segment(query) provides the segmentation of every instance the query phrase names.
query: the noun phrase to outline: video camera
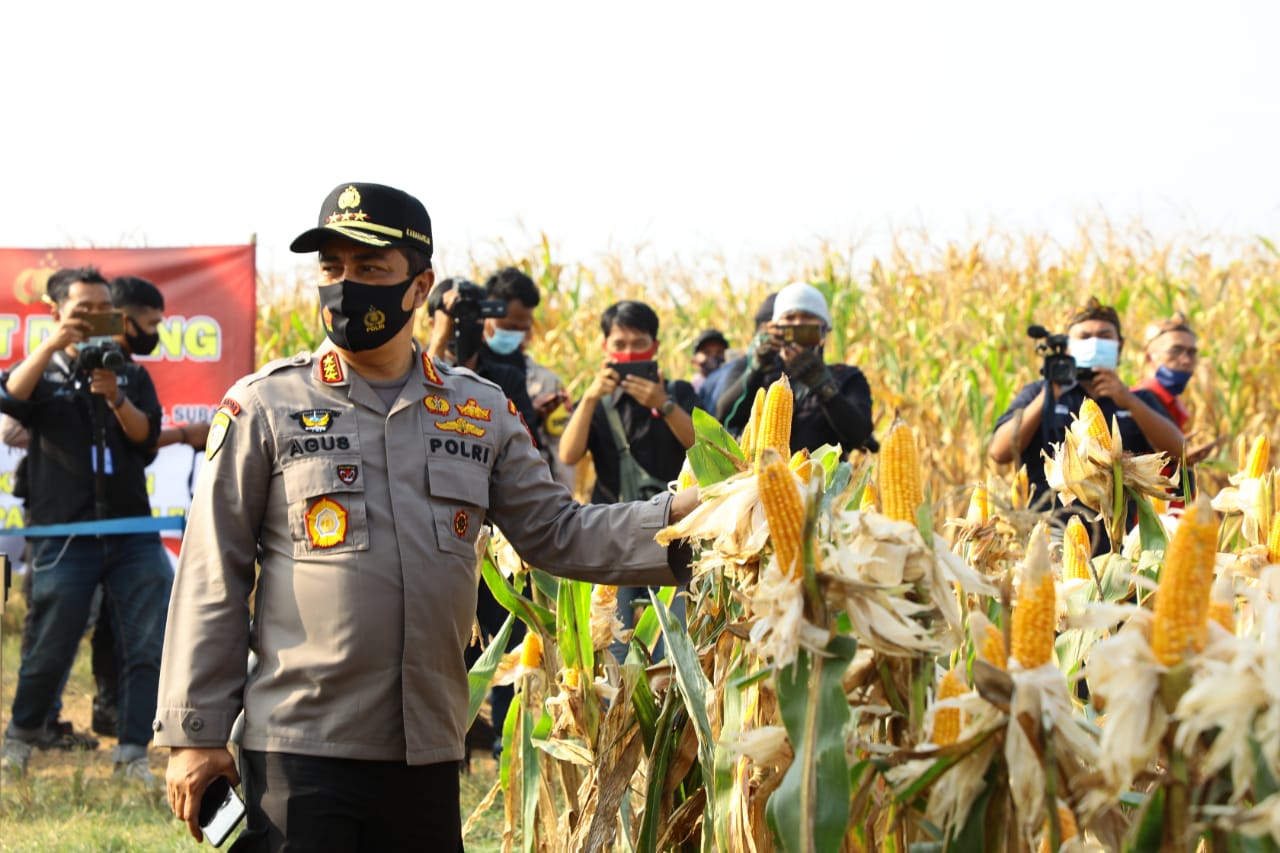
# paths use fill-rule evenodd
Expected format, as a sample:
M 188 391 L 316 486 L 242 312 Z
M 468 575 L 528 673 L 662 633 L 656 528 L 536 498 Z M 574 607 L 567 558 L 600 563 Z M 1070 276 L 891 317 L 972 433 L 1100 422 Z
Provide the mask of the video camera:
M 491 300 L 484 298 L 486 294 L 483 288 L 473 282 L 466 280 L 456 280 L 453 288 L 459 293 L 449 311 L 455 322 L 456 328 L 482 321 L 488 318 L 501 318 L 507 315 L 507 302 L 500 300 Z
M 1080 380 L 1090 380 L 1094 373 L 1093 368 L 1078 368 L 1075 358 L 1067 353 L 1068 343 L 1068 335 L 1052 333 L 1041 325 L 1032 325 L 1027 328 L 1028 336 L 1038 341 L 1036 351 L 1045 357 L 1040 373 L 1049 382 L 1060 385 L 1070 385 Z

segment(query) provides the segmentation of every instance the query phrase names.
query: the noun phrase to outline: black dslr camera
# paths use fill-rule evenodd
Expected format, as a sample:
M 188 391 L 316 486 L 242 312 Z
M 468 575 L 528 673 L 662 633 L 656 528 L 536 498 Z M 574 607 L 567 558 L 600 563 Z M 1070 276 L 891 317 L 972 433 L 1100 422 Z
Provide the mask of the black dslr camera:
M 507 305 L 506 301 L 485 299 L 485 290 L 473 282 L 466 280 L 455 280 L 454 289 L 459 293 L 449 312 L 458 327 L 474 324 L 488 318 L 501 318 L 507 315 Z
M 77 373 L 87 374 L 97 369 L 106 369 L 116 373 L 122 373 L 127 360 L 122 349 L 111 337 L 92 337 L 79 348 L 73 367 Z
M 1040 373 L 1049 382 L 1060 385 L 1070 385 L 1079 380 L 1090 380 L 1094 371 L 1090 368 L 1078 368 L 1075 358 L 1067 353 L 1068 335 L 1051 333 L 1041 325 L 1033 325 L 1027 328 L 1028 336 L 1038 341 L 1036 351 L 1045 357 Z

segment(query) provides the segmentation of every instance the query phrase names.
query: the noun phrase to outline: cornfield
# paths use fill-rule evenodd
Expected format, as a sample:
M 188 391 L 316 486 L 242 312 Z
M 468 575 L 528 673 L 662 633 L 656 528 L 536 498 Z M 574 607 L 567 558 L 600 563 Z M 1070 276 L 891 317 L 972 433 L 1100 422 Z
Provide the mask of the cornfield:
M 621 631 L 612 588 L 559 579 L 524 563 L 496 532 L 481 563 L 482 578 L 512 615 L 471 672 L 473 715 L 494 680 L 519 685 L 505 724 L 500 780 L 479 810 L 502 809 L 507 850 L 762 850 L 1280 850 L 1280 492 L 1268 454 L 1274 428 L 1280 253 L 1262 238 L 1220 255 L 1094 228 L 1069 247 L 994 237 L 973 246 L 910 250 L 904 243 L 857 273 L 850 258 L 830 249 L 784 278 L 732 283 L 671 270 L 629 271 L 617 260 L 600 271 L 557 263 L 546 242 L 529 257 L 496 260 L 525 268 L 543 288 L 532 352 L 579 393 L 600 361 L 598 313 L 616 298 L 642 298 L 660 311 L 665 375 L 685 375 L 688 344 L 701 328 L 716 327 L 745 342 L 755 307 L 771 289 L 798 278 L 825 291 L 835 318 L 826 357 L 860 365 L 872 383 L 882 453 L 843 460 L 837 447 L 785 458 L 786 442 L 749 423 L 740 444 L 704 413 L 695 413 L 697 439 L 682 477 L 699 482 L 701 505 L 659 540 L 688 539 L 696 552 L 683 626 L 670 612 L 674 589 L 656 590 L 632 632 Z M 1078 419 L 1045 467 L 1059 495 L 1115 534 L 1113 552 L 1089 559 L 1077 532 L 1056 529 L 1028 505 L 1016 472 L 996 470 L 985 458 L 994 421 L 1039 365 L 1024 329 L 1034 322 L 1062 331 L 1066 314 L 1090 294 L 1118 307 L 1128 341 L 1120 373 L 1139 378 L 1143 326 L 1181 309 L 1199 332 L 1203 359 L 1185 398 L 1201 433 L 1235 439 L 1197 468 L 1197 493 L 1172 510 L 1164 455 L 1134 456 Z M 298 293 L 263 302 L 259 359 L 314 344 L 313 304 Z M 529 628 L 521 648 L 503 653 L 516 618 Z M 625 661 L 614 661 L 606 649 L 618 638 L 629 644 Z M 1137 525 L 1124 535 L 1125 505 L 1137 507 Z

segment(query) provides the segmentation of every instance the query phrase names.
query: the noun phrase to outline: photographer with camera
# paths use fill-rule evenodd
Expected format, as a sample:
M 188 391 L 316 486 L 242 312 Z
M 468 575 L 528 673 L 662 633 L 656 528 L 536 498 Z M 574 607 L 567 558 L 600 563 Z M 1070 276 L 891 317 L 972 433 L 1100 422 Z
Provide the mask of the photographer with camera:
M 746 361 L 731 369 L 717 403 L 718 417 L 731 432 L 740 433 L 749 418 L 752 401 L 758 389 L 766 388 L 785 373 L 790 378 L 795 396 L 791 435 L 791 450 L 813 450 L 825 444 L 839 445 L 846 456 L 853 449 L 877 450 L 879 446 L 872 435 L 872 397 L 866 378 L 856 366 L 824 363 L 823 347 L 832 322 L 825 297 L 818 289 L 806 283 L 793 283 L 780 290 L 774 302 L 771 323 L 752 340 Z
M 1161 450 L 1174 459 L 1182 457 L 1184 437 L 1153 393 L 1146 389 L 1132 390 L 1119 378 L 1116 369 L 1124 340 L 1117 311 L 1093 297 L 1070 317 L 1066 335 L 1055 335 L 1036 325 L 1028 333 L 1043 340 L 1037 349 L 1046 356 L 1040 372 L 1044 378 L 1025 386 L 997 422 L 988 455 L 998 464 L 1019 463 L 1026 467 L 1033 506 L 1050 507 L 1042 453 L 1052 453 L 1052 445 L 1062 443 L 1072 415 L 1076 414 L 1087 396 L 1096 400 L 1109 426 L 1115 416 L 1126 452 L 1139 455 Z M 1053 397 L 1049 417 L 1044 416 L 1046 399 Z
M 56 327 L 28 357 L 0 376 L 0 409 L 29 429 L 27 512 L 30 526 L 46 526 L 150 515 L 144 469 L 154 457 L 162 410 L 146 369 L 130 362 L 112 336 L 124 333 L 123 316 L 113 310 L 109 284 L 95 268 L 89 267 L 54 272 L 46 288 Z M 119 742 L 113 757 L 117 774 L 154 783 L 146 764 L 171 576 L 169 563 L 157 533 L 30 537 L 32 641 L 23 659 L 4 745 L 4 762 L 10 772 L 24 773 L 32 750 L 48 739 L 47 723 L 83 634 L 96 586 L 104 586 L 104 602 L 119 630 L 115 648 L 120 665 Z

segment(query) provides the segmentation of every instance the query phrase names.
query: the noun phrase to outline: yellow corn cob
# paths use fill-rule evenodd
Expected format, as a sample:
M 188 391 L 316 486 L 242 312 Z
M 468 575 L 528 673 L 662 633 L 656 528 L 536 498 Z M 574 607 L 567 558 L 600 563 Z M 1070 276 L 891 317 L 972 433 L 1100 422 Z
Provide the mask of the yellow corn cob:
M 1086 397 L 1079 410 L 1078 418 L 1086 421 L 1088 428 L 1088 435 L 1100 444 L 1102 448 L 1109 452 L 1114 448 L 1110 429 L 1098 404 L 1091 397 Z
M 966 517 L 967 522 L 977 524 L 985 523 L 990 517 L 990 495 L 985 484 L 980 483 L 973 490 Z
M 789 469 L 796 473 L 802 482 L 808 482 L 812 465 L 808 449 L 802 448 L 792 455 L 788 465 Z
M 1237 470 L 1242 472 L 1246 469 L 1248 457 L 1248 444 L 1246 436 L 1242 434 L 1237 436 L 1235 443 L 1235 450 L 1237 462 Z
M 803 523 L 803 502 L 794 477 L 783 458 L 771 449 L 766 449 L 758 474 L 760 495 L 774 549 L 774 557 L 785 576 L 797 577 L 803 572 L 801 538 Z
M 1030 487 L 1026 465 L 1021 465 L 1015 474 L 1010 489 L 1010 498 L 1011 506 L 1015 509 L 1026 509 L 1030 499 Z
M 1172 666 L 1181 662 L 1189 647 L 1194 647 L 1207 629 L 1207 616 L 1215 559 L 1218 524 L 1204 492 L 1184 515 L 1167 549 L 1155 597 L 1152 637 L 1152 650 L 1161 665 Z
M 971 611 L 969 615 L 969 626 L 973 644 L 979 657 L 1002 671 L 1007 671 L 1007 654 L 1002 632 L 994 625 L 979 611 Z
M 1057 807 L 1058 820 L 1060 829 L 1061 842 L 1065 843 L 1078 835 L 1078 826 L 1074 815 L 1068 807 L 1060 803 Z M 1043 837 L 1040 848 L 1041 853 L 1049 853 L 1049 825 L 1046 819 Z
M 677 492 L 695 485 L 697 481 L 687 460 L 687 458 L 677 477 L 676 486 Z
M 955 743 L 958 738 L 961 726 L 961 709 L 952 707 L 938 709 L 935 713 L 930 741 L 939 746 L 943 746 Z M 954 669 L 947 671 L 939 683 L 935 697 L 939 701 L 956 697 L 965 693 L 967 689 L 962 678 L 961 678 Z
M 1222 571 L 1217 577 L 1212 586 L 1208 611 L 1208 621 L 1215 621 L 1231 634 L 1235 634 L 1235 591 L 1233 577 L 1230 571 Z M 1204 627 L 1204 635 L 1196 648 L 1202 648 L 1207 643 L 1208 635 L 1208 626 L 1207 621 Z
M 1169 506 L 1169 501 L 1159 498 L 1152 497 L 1150 500 L 1154 512 L 1158 515 L 1163 515 L 1167 513 Z
M 1216 622 L 1231 634 L 1235 634 L 1235 616 L 1233 603 L 1220 601 L 1211 601 L 1209 607 L 1209 619 Z
M 759 460 L 765 448 L 773 448 L 786 458 L 790 453 L 790 437 L 794 402 L 793 393 L 787 376 L 784 374 L 768 388 L 756 437 L 754 449 L 756 461 Z
M 561 673 L 563 686 L 567 689 L 576 689 L 580 683 L 580 675 L 577 666 L 563 670 Z
M 1092 577 L 1089 567 L 1091 552 L 1091 545 L 1088 532 L 1078 516 L 1072 515 L 1065 530 L 1063 545 L 1063 579 L 1079 579 L 1088 580 Z
M 1012 613 L 1011 638 L 1012 657 L 1025 669 L 1033 669 L 1053 660 L 1057 614 L 1056 591 L 1053 574 L 1049 564 L 1047 527 L 1041 522 L 1033 529 L 1028 547 L 1028 554 L 1022 565 L 1021 575 L 1017 593 L 1017 601 Z
M 860 502 L 859 509 L 862 512 L 876 512 L 877 498 L 876 488 L 874 482 L 868 481 L 864 487 Z
M 1280 563 L 1280 512 L 1277 512 L 1272 516 L 1267 544 L 1267 558 L 1269 563 Z
M 520 658 L 520 666 L 528 668 L 536 668 L 541 664 L 543 653 L 541 638 L 537 633 L 530 631 L 526 636 L 522 646 Z
M 759 388 L 756 393 L 748 420 L 742 433 L 740 447 L 745 458 L 749 461 L 754 461 L 756 457 L 755 449 L 757 445 L 759 426 L 762 420 L 766 394 L 764 388 Z
M 1269 458 L 1270 452 L 1269 439 L 1265 434 L 1261 434 L 1255 440 L 1249 452 L 1245 465 L 1243 469 L 1247 478 L 1254 479 L 1261 477 L 1269 467 Z
M 878 489 L 883 514 L 895 520 L 915 523 L 916 511 L 923 499 L 920 464 L 914 431 L 904 422 L 899 421 L 891 429 L 881 449 L 879 466 Z

